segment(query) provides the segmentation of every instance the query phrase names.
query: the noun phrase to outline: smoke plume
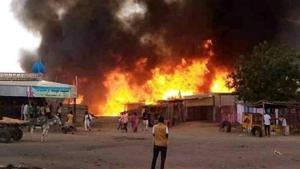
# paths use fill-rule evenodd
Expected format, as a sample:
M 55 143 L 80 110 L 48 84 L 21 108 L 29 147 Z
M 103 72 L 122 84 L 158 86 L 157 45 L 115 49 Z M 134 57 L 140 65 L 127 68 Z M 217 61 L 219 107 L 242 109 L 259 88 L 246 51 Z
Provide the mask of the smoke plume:
M 247 52 L 257 43 L 264 40 L 272 41 L 289 40 L 289 26 L 281 26 L 285 23 L 299 25 L 295 12 L 300 3 L 295 0 L 199 0 L 126 0 L 122 1 L 116 0 L 15 0 L 12 5 L 17 17 L 28 29 L 41 35 L 42 41 L 37 53 L 38 57 L 42 59 L 47 69 L 47 75 L 48 79 L 71 83 L 75 76 L 79 76 L 79 92 L 85 95 L 85 103 L 93 107 L 96 99 L 105 100 L 105 88 L 103 84 L 104 75 L 118 66 L 123 71 L 130 71 L 135 73 L 141 83 L 149 78 L 152 74 L 134 70 L 134 63 L 143 58 L 148 58 L 144 70 L 149 70 L 162 63 L 175 62 L 179 61 L 182 56 L 198 57 L 203 54 L 202 45 L 205 40 L 213 38 L 215 54 L 209 66 L 224 66 L 231 67 L 235 58 L 241 54 Z M 32 58 L 25 52 L 22 59 L 23 68 L 27 71 L 31 71 L 30 66 Z M 291 18 L 291 10 L 295 17 Z

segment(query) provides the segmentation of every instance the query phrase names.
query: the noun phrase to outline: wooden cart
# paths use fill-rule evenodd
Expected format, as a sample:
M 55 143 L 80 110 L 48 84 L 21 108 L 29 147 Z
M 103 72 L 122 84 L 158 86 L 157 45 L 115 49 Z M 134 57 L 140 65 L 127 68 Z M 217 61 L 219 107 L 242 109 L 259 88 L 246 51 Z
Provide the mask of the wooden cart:
M 0 121 L 0 143 L 8 143 L 12 140 L 16 141 L 20 141 L 21 140 L 23 136 L 23 132 L 21 129 L 22 126 L 25 126 L 29 125 L 29 121 L 25 121 L 11 118 L 5 117 L 3 117 Z

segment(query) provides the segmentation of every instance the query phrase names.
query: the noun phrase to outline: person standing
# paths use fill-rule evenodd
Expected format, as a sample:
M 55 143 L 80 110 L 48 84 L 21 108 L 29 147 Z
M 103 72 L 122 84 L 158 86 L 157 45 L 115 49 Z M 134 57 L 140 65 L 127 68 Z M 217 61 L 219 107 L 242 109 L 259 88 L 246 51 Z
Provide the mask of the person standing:
M 136 133 L 138 130 L 138 126 L 139 120 L 136 112 L 132 115 L 131 119 L 132 127 L 134 133 Z
M 67 119 L 66 124 L 69 126 L 73 126 L 74 124 L 74 117 L 72 109 L 67 115 Z
M 155 169 L 156 163 L 159 153 L 161 153 L 161 164 L 160 169 L 164 169 L 164 166 L 167 154 L 168 135 L 169 134 L 168 129 L 168 128 L 164 123 L 164 117 L 160 116 L 158 120 L 158 124 L 154 125 L 153 127 L 153 131 L 152 131 L 154 139 L 153 158 L 152 160 L 151 169 Z
M 45 114 L 45 108 L 43 104 L 40 106 L 39 115 L 41 116 L 45 116 L 46 112 Z
M 25 105 L 24 104 L 22 114 L 23 118 L 22 119 L 26 121 L 29 120 L 29 114 L 28 109 L 28 105 L 26 102 Z
M 31 115 L 32 117 L 30 118 L 36 119 L 38 116 L 38 107 L 36 103 L 33 103 L 32 106 L 32 110 Z
M 148 131 L 149 121 L 149 115 L 147 111 L 143 111 L 142 117 L 143 119 L 143 129 L 144 131 Z
M 86 110 L 84 118 L 84 123 L 85 131 L 91 131 L 91 125 L 92 117 Z
M 118 125 L 117 130 L 121 129 L 122 130 L 123 123 L 122 125 L 122 123 L 123 119 L 122 121 L 124 114 L 123 116 L 123 112 L 120 113 L 120 118 L 118 120 Z
M 75 127 L 74 118 L 73 111 L 71 110 L 67 115 L 67 116 L 64 128 L 66 128 L 69 132 L 70 130 L 73 135 L 74 133 Z
M 128 132 L 127 125 L 129 120 L 128 119 L 128 113 L 126 112 L 125 111 L 122 118 L 123 130 L 124 131 L 127 133 Z
M 31 126 L 30 128 L 30 132 L 32 135 L 35 129 L 35 127 L 37 123 L 38 112 L 36 103 L 33 102 L 29 104 L 28 109 L 28 113 L 30 117 Z
M 44 108 L 45 108 L 45 116 L 49 119 L 51 119 L 52 118 L 51 111 L 50 107 L 46 101 Z
M 23 111 L 24 116 L 24 120 L 27 121 L 29 120 L 29 104 L 26 103 L 24 106 L 24 113 Z
M 61 103 L 60 102 L 56 110 L 56 114 L 60 119 L 61 121 L 62 119 L 62 110 L 63 104 Z
M 288 134 L 286 132 L 287 128 L 286 130 L 287 126 L 287 122 L 285 117 L 283 115 L 280 120 L 281 120 L 282 131 L 282 135 L 285 136 Z
M 264 124 L 265 132 L 265 136 L 269 136 L 270 138 L 270 127 L 271 121 L 270 123 L 271 117 L 270 115 L 266 113 L 266 115 L 265 113 L 263 117 L 264 119 Z
M 28 108 L 28 116 L 30 120 L 33 118 L 34 110 L 34 104 L 33 103 L 29 103 Z

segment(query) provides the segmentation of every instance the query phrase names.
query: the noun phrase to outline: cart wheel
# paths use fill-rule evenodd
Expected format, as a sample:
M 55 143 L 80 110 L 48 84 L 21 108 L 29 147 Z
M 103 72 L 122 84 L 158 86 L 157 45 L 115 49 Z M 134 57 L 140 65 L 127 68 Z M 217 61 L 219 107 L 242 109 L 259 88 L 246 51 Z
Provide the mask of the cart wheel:
M 14 134 L 12 135 L 12 139 L 15 141 L 20 141 L 22 139 L 23 135 L 23 131 L 19 128 L 15 128 L 14 130 Z
M 256 126 L 252 128 L 254 129 L 251 130 L 251 132 L 253 136 L 262 137 L 262 129 L 260 127 Z
M 0 143 L 9 143 L 11 138 L 10 132 L 6 129 L 0 129 Z

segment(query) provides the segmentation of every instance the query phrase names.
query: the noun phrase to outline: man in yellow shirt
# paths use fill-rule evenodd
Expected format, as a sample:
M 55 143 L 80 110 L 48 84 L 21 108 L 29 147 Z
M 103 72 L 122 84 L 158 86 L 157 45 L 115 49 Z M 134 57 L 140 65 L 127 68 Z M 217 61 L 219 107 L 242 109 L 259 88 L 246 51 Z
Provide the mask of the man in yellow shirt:
M 153 131 L 152 131 L 154 139 L 153 159 L 152 162 L 151 169 L 155 169 L 155 167 L 158 155 L 159 155 L 159 152 L 161 152 L 161 165 L 160 169 L 164 169 L 164 166 L 167 154 L 168 135 L 168 128 L 164 123 L 164 117 L 160 116 L 158 121 L 159 123 L 153 126 Z
M 66 121 L 67 125 L 72 126 L 73 126 L 74 122 L 74 116 L 72 111 L 71 110 L 67 116 L 67 123 Z

